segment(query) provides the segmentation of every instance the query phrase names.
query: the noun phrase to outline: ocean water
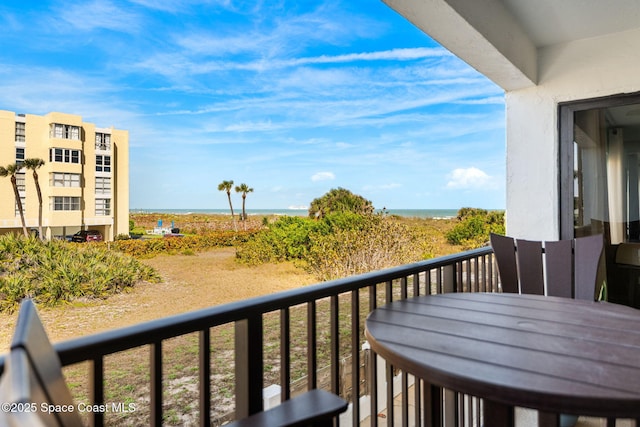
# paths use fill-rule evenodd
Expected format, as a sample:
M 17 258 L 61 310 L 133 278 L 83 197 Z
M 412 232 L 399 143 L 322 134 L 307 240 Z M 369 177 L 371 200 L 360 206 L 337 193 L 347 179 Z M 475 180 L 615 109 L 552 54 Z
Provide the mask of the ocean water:
M 451 218 L 457 215 L 458 209 L 387 209 L 384 211 L 390 214 L 404 217 L 427 218 Z M 155 213 L 186 214 L 191 213 L 198 214 L 216 214 L 227 215 L 230 213 L 229 209 L 159 209 L 138 208 L 134 209 L 130 209 L 130 213 Z M 308 209 L 246 209 L 247 215 L 266 216 L 271 215 L 308 216 Z

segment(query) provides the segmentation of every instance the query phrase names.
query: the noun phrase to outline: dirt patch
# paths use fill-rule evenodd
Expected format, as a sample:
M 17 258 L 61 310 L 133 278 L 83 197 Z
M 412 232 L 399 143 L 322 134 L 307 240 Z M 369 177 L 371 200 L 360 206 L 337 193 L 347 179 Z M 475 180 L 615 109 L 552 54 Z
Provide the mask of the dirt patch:
M 249 267 L 235 263 L 235 248 L 222 248 L 191 255 L 164 255 L 142 261 L 156 269 L 163 278 L 163 282 L 158 284 L 140 283 L 128 292 L 112 296 L 105 300 L 86 300 L 50 308 L 38 308 L 42 320 L 52 342 L 56 342 L 199 309 L 294 288 L 317 282 L 314 277 L 288 263 L 268 264 L 256 267 Z M 10 314 L 0 313 L 0 355 L 8 350 L 18 313 Z

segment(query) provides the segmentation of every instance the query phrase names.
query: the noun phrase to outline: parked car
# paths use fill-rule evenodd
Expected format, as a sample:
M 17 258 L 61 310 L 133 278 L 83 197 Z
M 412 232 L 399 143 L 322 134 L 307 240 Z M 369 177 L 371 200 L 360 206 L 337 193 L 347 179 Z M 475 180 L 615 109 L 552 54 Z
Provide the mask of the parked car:
M 71 240 L 74 242 L 86 242 L 103 241 L 103 236 L 99 231 L 95 230 L 81 230 L 73 235 Z

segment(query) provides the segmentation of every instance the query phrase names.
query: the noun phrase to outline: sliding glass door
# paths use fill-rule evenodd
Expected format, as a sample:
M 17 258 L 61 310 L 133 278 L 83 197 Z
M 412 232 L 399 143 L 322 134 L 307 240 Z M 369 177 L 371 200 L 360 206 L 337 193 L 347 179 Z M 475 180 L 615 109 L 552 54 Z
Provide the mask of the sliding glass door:
M 560 183 L 561 205 L 561 237 L 568 238 L 603 233 L 607 247 L 607 267 L 614 297 L 633 303 L 640 270 L 640 94 L 633 94 L 569 103 L 560 105 Z

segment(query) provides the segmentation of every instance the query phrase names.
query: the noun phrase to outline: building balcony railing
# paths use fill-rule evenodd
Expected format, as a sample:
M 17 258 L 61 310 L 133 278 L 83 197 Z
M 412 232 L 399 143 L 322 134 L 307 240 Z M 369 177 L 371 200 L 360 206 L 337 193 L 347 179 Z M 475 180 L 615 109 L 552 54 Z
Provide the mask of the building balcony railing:
M 96 142 L 95 145 L 95 149 L 98 151 L 111 151 L 111 143 L 109 142 Z
M 127 404 L 120 401 L 118 378 L 136 375 L 145 382 L 135 402 L 135 413 L 125 415 L 107 410 L 83 413 L 89 425 L 117 425 L 123 423 L 134 425 L 218 425 L 265 409 L 277 401 L 287 399 L 306 389 L 323 388 L 341 396 L 350 402 L 350 409 L 338 420 L 341 426 L 365 426 L 394 425 L 394 420 L 400 420 L 402 426 L 425 426 L 426 405 L 439 404 L 443 412 L 442 426 L 480 426 L 481 404 L 479 399 L 443 390 L 438 400 L 426 396 L 422 382 L 389 366 L 369 350 L 364 337 L 364 319 L 370 311 L 387 302 L 419 295 L 453 292 L 499 292 L 499 282 L 491 248 L 486 247 L 457 254 L 204 309 L 59 343 L 55 347 L 77 401 L 85 398 L 90 405 Z M 177 376 L 170 366 L 177 358 L 175 352 L 191 352 L 194 363 Z M 175 383 L 181 379 L 193 385 L 192 395 L 177 396 Z M 148 352 L 134 368 L 132 352 Z M 82 381 L 69 380 L 70 370 L 79 371 Z M 136 394 L 131 381 L 127 389 L 129 400 Z M 186 345 L 177 345 L 175 340 L 191 338 Z M 5 364 L 0 359 L 0 371 Z

